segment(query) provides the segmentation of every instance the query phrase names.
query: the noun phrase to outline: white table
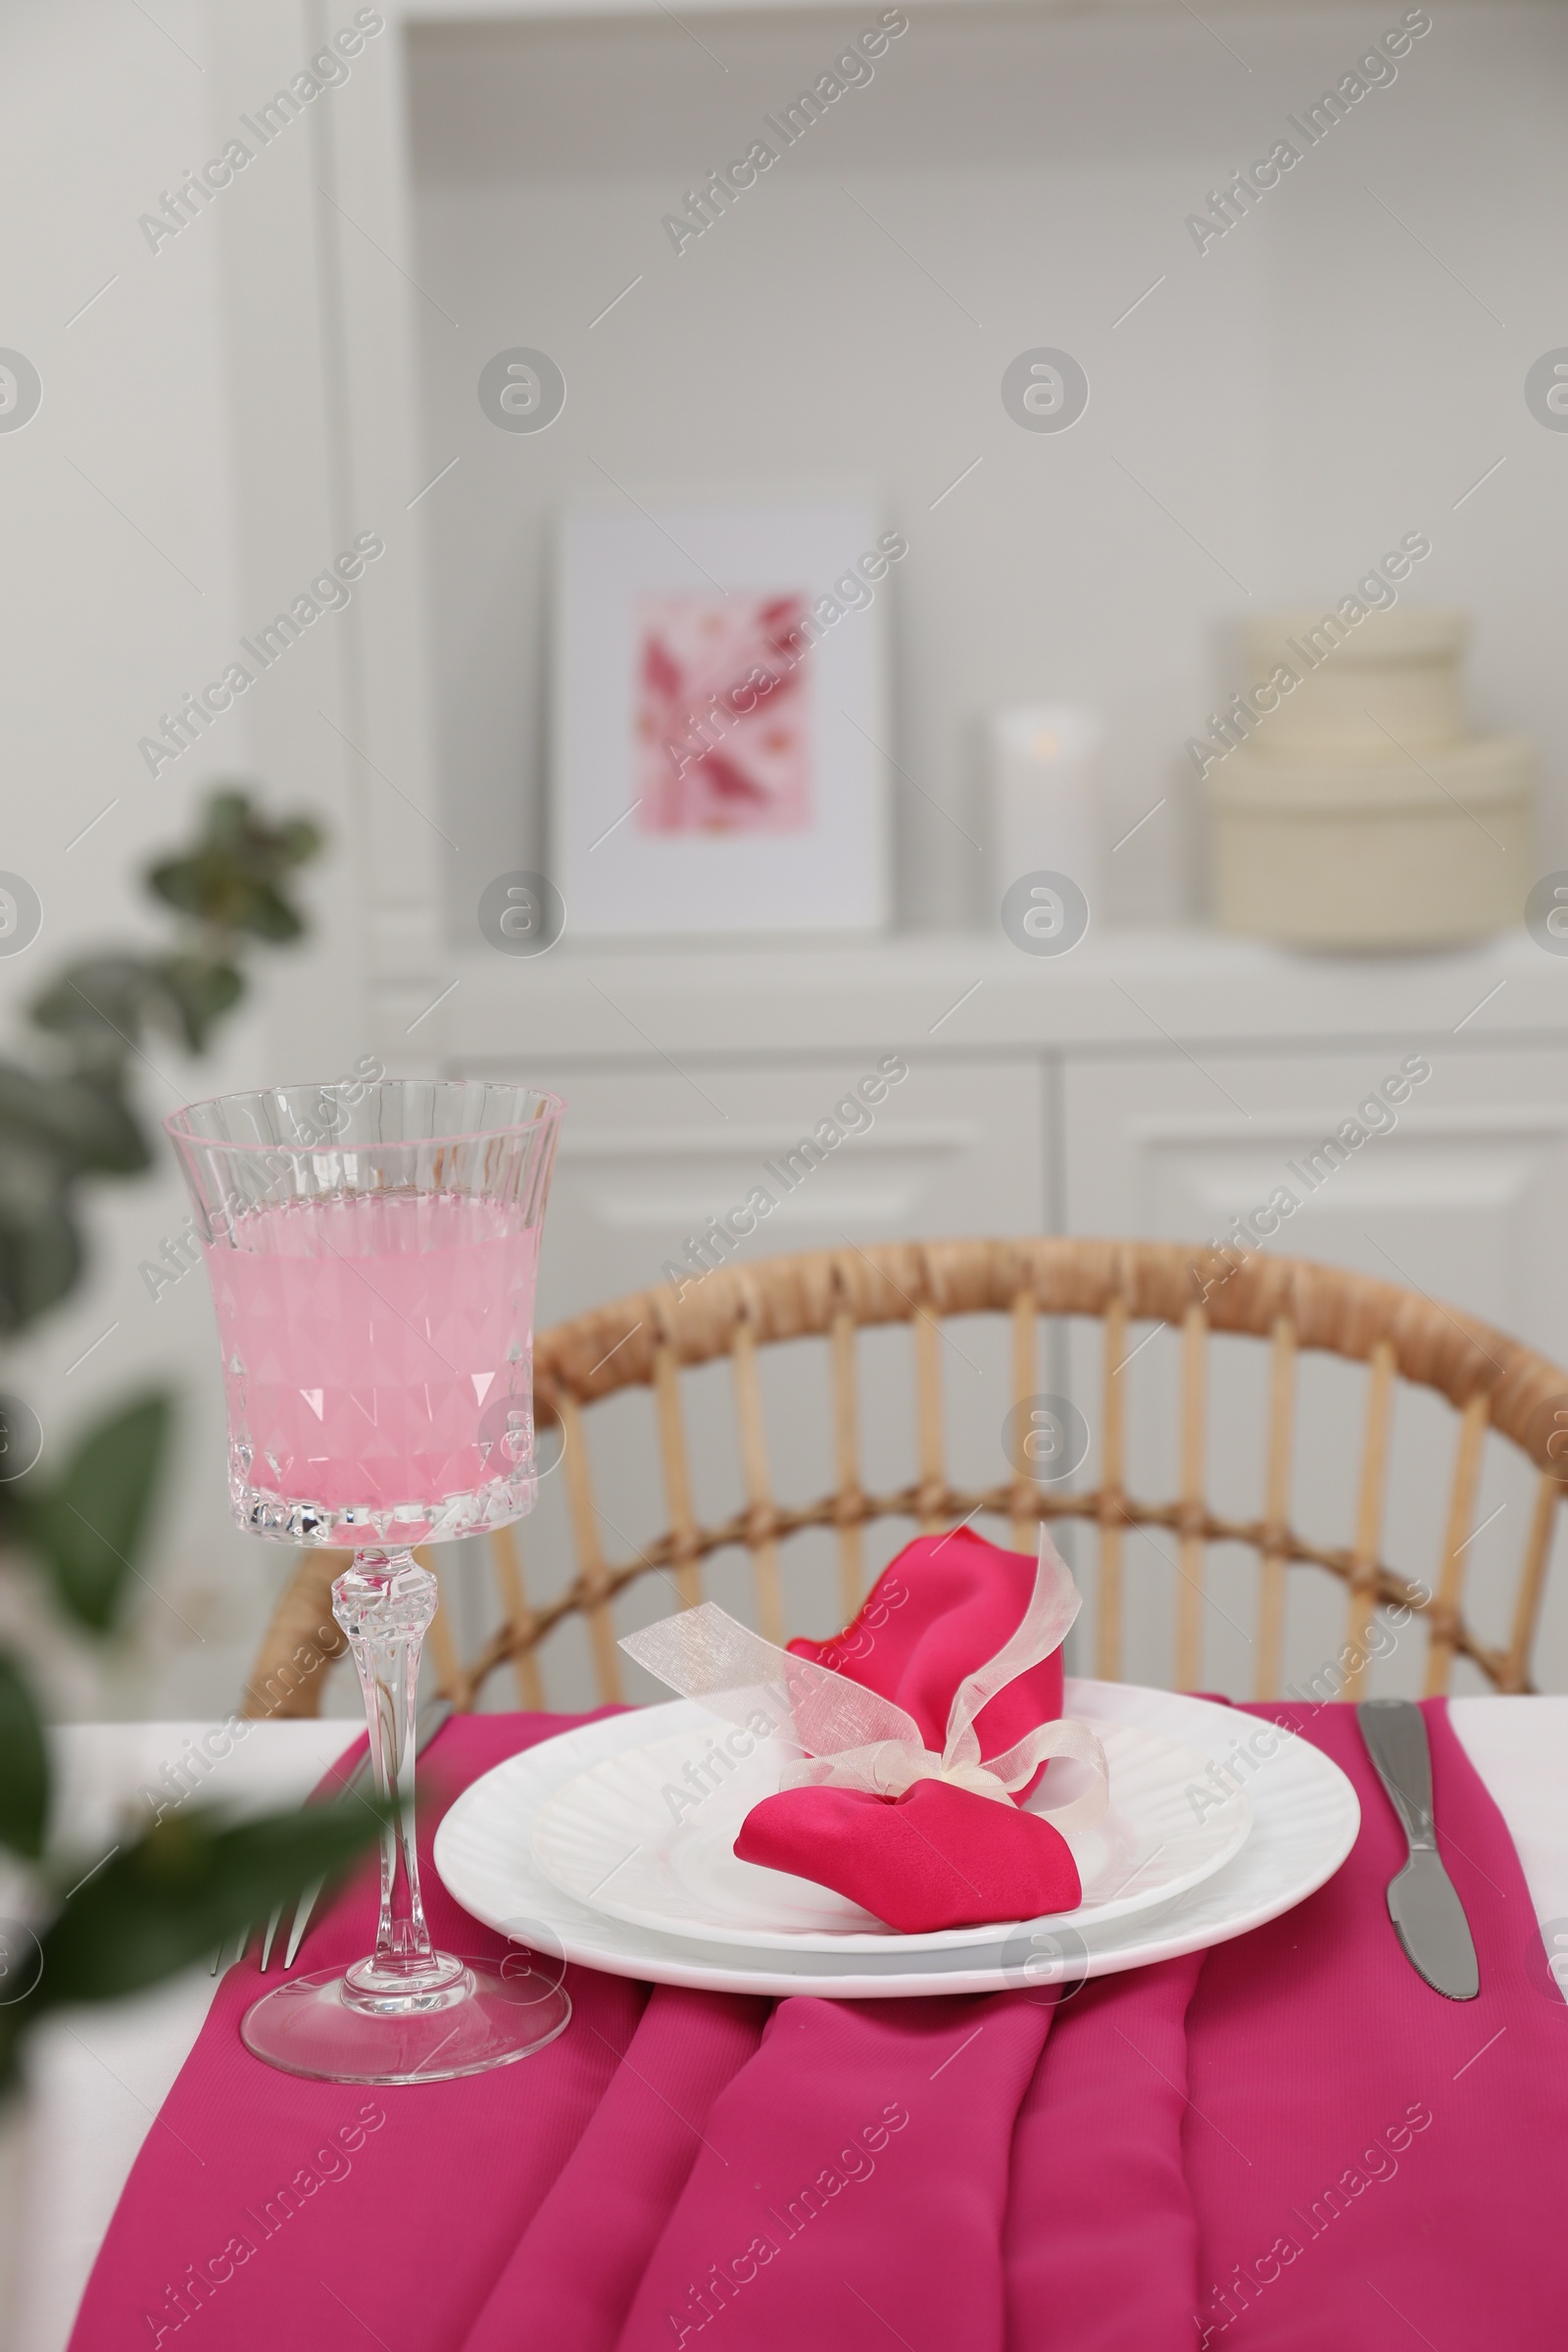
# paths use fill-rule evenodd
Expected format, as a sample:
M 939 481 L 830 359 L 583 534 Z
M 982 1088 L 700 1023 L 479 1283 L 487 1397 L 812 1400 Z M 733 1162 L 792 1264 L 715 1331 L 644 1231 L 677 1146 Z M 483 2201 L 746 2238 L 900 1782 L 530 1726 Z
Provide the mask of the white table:
M 206 1967 L 135 2000 L 50 2020 L 31 2043 L 32 2097 L 0 2140 L 0 2214 L 13 2216 L 11 2242 L 0 2254 L 0 2344 L 9 2352 L 62 2352 L 96 2251 L 146 2132 L 197 2037 L 217 1984 Z M 1453 1727 L 1508 1824 L 1540 1922 L 1568 1921 L 1568 1697 L 1478 1698 L 1452 1702 Z M 194 1723 L 67 1727 L 58 1737 L 63 1818 L 82 1840 L 111 1838 L 118 1813 L 138 1788 L 215 1726 Z M 357 1732 L 349 1722 L 256 1725 L 206 1783 L 212 1795 L 256 1811 L 288 1804 L 306 1794 Z

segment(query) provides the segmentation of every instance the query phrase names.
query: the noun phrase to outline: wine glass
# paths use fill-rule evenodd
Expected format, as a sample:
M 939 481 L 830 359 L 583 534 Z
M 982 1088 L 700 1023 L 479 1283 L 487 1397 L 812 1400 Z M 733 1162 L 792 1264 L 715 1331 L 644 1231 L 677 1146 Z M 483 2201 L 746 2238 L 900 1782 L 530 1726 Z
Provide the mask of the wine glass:
M 531 1329 L 542 1220 L 564 1104 L 553 1095 L 510 1083 L 379 1080 L 283 1088 L 226 1096 L 185 1107 L 166 1122 L 193 1199 L 217 1314 L 227 1409 L 230 1505 L 240 1526 L 282 1543 L 352 1546 L 354 1563 L 332 1586 L 334 1617 L 348 1639 L 364 1690 L 375 1786 L 387 1807 L 375 1951 L 351 1967 L 291 1978 L 251 2006 L 241 2032 L 254 2054 L 288 2072 L 342 2082 L 396 2083 L 463 2076 L 526 2056 L 563 2031 L 571 2013 L 566 1992 L 510 1953 L 500 1968 L 433 1949 L 421 1904 L 415 1832 L 413 1729 L 421 1643 L 438 1602 L 437 1583 L 411 1548 L 506 1525 L 535 1503 Z

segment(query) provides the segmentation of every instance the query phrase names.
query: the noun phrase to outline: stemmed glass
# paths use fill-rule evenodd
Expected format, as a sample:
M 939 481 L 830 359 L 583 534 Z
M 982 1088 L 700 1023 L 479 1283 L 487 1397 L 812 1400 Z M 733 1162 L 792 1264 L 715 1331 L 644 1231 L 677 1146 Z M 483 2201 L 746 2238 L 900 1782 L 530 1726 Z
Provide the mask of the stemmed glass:
M 240 1526 L 282 1543 L 352 1546 L 354 1563 L 333 1585 L 333 1614 L 348 1640 L 364 1690 L 375 1785 L 390 1811 L 382 1838 L 380 1909 L 374 1952 L 351 1967 L 291 1978 L 251 2006 L 241 2032 L 254 2054 L 288 2072 L 335 2082 L 392 2083 L 459 2077 L 524 2057 L 562 2032 L 571 2013 L 565 1990 L 510 1956 L 500 1969 L 433 1949 L 421 1904 L 415 1832 L 413 1728 L 422 1637 L 437 1607 L 437 1580 L 412 1556 L 414 1544 L 461 1538 L 514 1521 L 535 1503 L 532 1330 L 540 1233 L 563 1108 L 554 1095 L 507 1084 L 380 1080 L 233 1094 L 186 1107 L 166 1122 L 194 1201 L 217 1313 L 227 1408 L 230 1503 Z

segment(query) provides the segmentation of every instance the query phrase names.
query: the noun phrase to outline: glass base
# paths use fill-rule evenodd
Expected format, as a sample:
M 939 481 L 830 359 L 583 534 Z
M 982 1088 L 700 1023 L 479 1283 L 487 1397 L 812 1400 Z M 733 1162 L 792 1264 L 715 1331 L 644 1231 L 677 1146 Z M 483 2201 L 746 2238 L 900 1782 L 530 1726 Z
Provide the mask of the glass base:
M 530 1453 L 527 1463 L 467 1492 L 449 1494 L 440 1500 L 410 1500 L 389 1505 L 342 1504 L 283 1495 L 251 1483 L 230 1452 L 229 1494 L 232 1516 L 248 1532 L 303 1546 L 406 1548 L 432 1543 L 452 1542 L 509 1525 L 534 1510 L 539 1484 Z
M 241 2038 L 252 2054 L 282 2071 L 319 2081 L 393 2085 L 447 2080 L 477 2073 L 526 2057 L 558 2037 L 571 2018 L 571 2000 L 559 1982 L 506 1958 L 498 1969 L 485 1962 L 434 1956 L 444 1981 L 430 1990 L 395 1998 L 368 1998 L 351 1987 L 352 1969 L 318 1972 L 286 1982 L 257 2000 L 242 2020 Z

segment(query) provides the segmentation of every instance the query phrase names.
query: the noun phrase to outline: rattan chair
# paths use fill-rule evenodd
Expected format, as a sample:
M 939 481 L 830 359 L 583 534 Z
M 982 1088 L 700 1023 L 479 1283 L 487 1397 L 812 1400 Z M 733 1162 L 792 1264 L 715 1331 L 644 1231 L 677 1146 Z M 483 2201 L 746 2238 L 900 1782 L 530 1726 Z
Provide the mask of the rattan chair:
M 1174 1687 L 1199 1683 L 1206 1546 L 1241 1543 L 1259 1557 L 1256 1696 L 1279 1695 L 1288 1570 L 1313 1567 L 1346 1586 L 1350 1665 L 1341 1695 L 1357 1696 L 1365 1670 L 1365 1632 L 1379 1606 L 1412 1608 L 1427 1633 L 1427 1691 L 1446 1690 L 1454 1657 L 1468 1657 L 1496 1690 L 1525 1691 L 1568 1454 L 1568 1374 L 1526 1347 L 1416 1292 L 1303 1259 L 1146 1243 L 1030 1239 L 904 1244 L 777 1257 L 714 1270 L 677 1298 L 666 1285 L 586 1311 L 539 1336 L 534 1365 L 537 1421 L 560 1429 L 576 1573 L 555 1597 L 529 1604 L 514 1528 L 489 1537 L 502 1619 L 470 1663 L 462 1662 L 444 1610 L 430 1632 L 435 1672 L 459 1708 L 471 1707 L 488 1677 L 510 1663 L 523 1706 L 546 1704 L 539 1648 L 564 1619 L 584 1616 L 601 1698 L 622 1697 L 612 1604 L 631 1582 L 662 1569 L 687 1603 L 703 1597 L 703 1562 L 718 1550 L 743 1545 L 754 1565 L 757 1623 L 769 1639 L 833 1628 L 790 1626 L 783 1570 L 789 1540 L 809 1528 L 836 1530 L 843 1622 L 863 1597 L 862 1534 L 869 1522 L 896 1516 L 941 1531 L 987 1512 L 1010 1520 L 1015 1544 L 1031 1550 L 1040 1518 L 1087 1521 L 1094 1530 L 1095 1673 L 1117 1680 L 1123 1663 L 1124 1535 L 1131 1526 L 1169 1529 L 1178 1548 Z M 955 1487 L 945 1469 L 942 1323 L 972 1314 L 1009 1318 L 1013 1397 L 1038 1396 L 1039 1330 L 1044 1317 L 1098 1318 L 1103 1328 L 1098 1485 L 1060 1492 L 1025 1474 L 975 1492 Z M 1322 1350 L 1367 1365 L 1354 1523 L 1341 1545 L 1300 1535 L 1290 1517 L 1299 1351 Z M 1457 1416 L 1441 1557 L 1396 1569 L 1381 1556 L 1396 1382 L 1436 1391 Z M 1256 1518 L 1217 1517 L 1205 1496 L 1209 1335 L 1248 1334 L 1268 1348 L 1268 1432 Z M 831 1485 L 812 1500 L 783 1501 L 773 1494 L 758 1352 L 811 1336 L 826 1343 L 836 1460 Z M 274 1613 L 248 1686 L 247 1714 L 316 1714 L 326 1665 L 344 1646 L 330 1616 L 329 1587 L 347 1554 L 307 1551 Z M 1462 1608 L 1487 1434 L 1511 1441 L 1539 1472 L 1505 1642 L 1489 1645 Z M 606 1557 L 588 1425 L 604 1398 L 641 1388 L 656 1421 L 664 1496 L 647 1496 L 649 1540 L 624 1559 Z M 1165 1323 L 1181 1333 L 1179 1492 L 1169 1500 L 1141 1500 L 1127 1492 L 1129 1331 L 1137 1322 Z M 899 1492 L 867 1493 L 860 1472 L 858 1332 L 908 1324 L 914 1356 L 915 1474 Z M 716 1525 L 698 1519 L 683 1416 L 683 1371 L 728 1357 L 746 1506 Z

